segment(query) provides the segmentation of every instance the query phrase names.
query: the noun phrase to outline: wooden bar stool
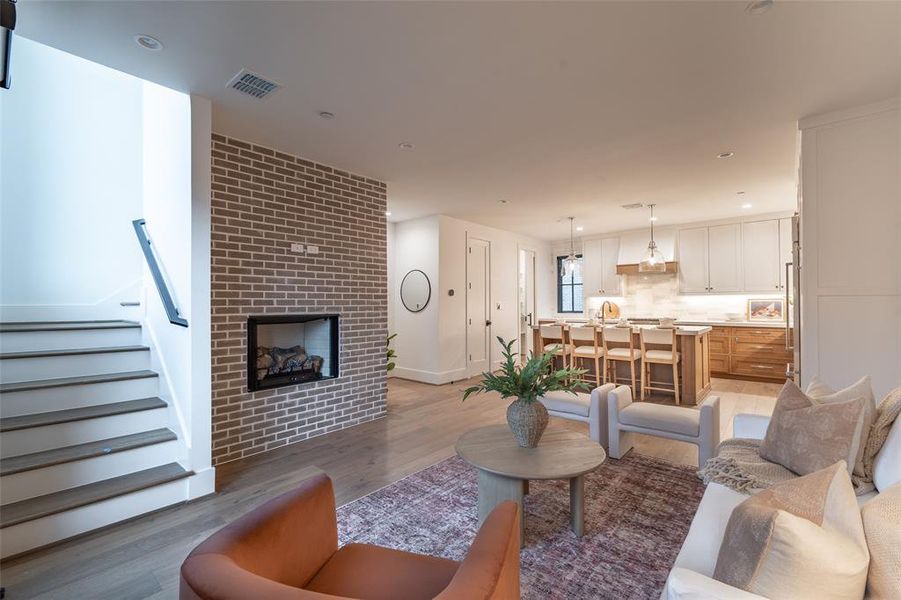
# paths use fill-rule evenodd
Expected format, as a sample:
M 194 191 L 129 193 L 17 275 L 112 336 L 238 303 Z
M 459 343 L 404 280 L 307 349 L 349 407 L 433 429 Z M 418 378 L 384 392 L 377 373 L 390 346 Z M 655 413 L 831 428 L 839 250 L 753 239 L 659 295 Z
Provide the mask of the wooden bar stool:
M 573 346 L 572 356 L 575 368 L 579 368 L 581 360 L 592 360 L 594 364 L 594 379 L 595 387 L 600 387 L 602 383 L 606 383 L 606 370 L 602 368 L 602 360 L 604 353 L 603 342 L 599 343 L 598 338 L 598 330 L 596 326 L 570 327 L 570 340 Z M 583 375 L 583 381 L 590 382 Z
M 567 343 L 566 333 L 562 325 L 541 325 L 540 330 L 541 344 L 542 352 L 548 352 L 556 348 L 554 355 L 560 356 L 562 360 L 563 368 L 567 368 L 572 352 L 572 345 Z
M 616 371 L 616 361 L 627 361 L 630 366 L 632 390 L 636 390 L 636 375 L 635 362 L 641 358 L 639 350 L 635 348 L 631 327 L 619 327 L 609 326 L 604 328 L 603 333 L 604 362 L 605 372 L 611 365 L 613 369 L 612 377 L 608 376 L 608 380 L 618 384 L 618 379 Z M 626 347 L 609 347 L 610 342 L 629 345 Z
M 654 390 L 675 393 L 675 404 L 680 405 L 680 392 L 678 363 L 680 359 L 680 354 L 677 350 L 676 339 L 676 329 L 664 329 L 651 327 L 640 329 L 640 342 L 642 362 L 641 383 L 641 398 L 646 399 L 646 390 Z M 671 365 L 673 380 L 673 388 L 665 387 L 659 387 L 652 382 L 651 375 L 651 364 L 658 364 Z M 646 345 L 655 345 L 657 349 L 648 349 Z

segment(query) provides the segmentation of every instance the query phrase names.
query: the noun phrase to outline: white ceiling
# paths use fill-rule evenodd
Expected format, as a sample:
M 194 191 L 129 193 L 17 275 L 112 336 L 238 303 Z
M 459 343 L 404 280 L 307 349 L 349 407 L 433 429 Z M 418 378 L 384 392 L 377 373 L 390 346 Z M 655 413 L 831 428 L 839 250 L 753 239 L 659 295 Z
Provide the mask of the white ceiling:
M 659 225 L 794 209 L 796 201 L 796 122 L 799 117 L 901 94 L 901 2 L 778 2 L 766 15 L 749 16 L 744 2 L 498 3 L 464 2 L 46 2 L 19 2 L 19 34 L 172 88 L 212 98 L 215 130 L 387 181 L 393 221 L 439 212 L 552 240 L 568 236 L 567 215 L 574 215 L 588 234 L 647 225 L 647 212 L 619 209 L 621 203 L 658 202 Z M 277 80 L 284 87 L 265 101 L 254 100 L 224 87 L 243 66 Z M 131 39 L 138 33 L 152 34 L 166 45 L 162 52 L 143 51 Z M 734 159 L 717 160 L 716 153 L 734 150 Z M 335 113 L 333 121 L 316 116 L 322 109 Z M 397 148 L 402 140 L 415 144 L 413 151 Z

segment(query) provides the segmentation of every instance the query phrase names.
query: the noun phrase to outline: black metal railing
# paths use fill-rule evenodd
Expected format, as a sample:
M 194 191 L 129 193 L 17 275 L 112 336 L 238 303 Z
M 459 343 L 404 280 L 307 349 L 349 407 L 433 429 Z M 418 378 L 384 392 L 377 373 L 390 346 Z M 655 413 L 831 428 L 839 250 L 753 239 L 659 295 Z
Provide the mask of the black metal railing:
M 179 315 L 179 311 L 174 302 L 163 275 L 158 262 L 151 246 L 151 241 L 148 237 L 145 229 L 146 225 L 144 219 L 137 219 L 132 222 L 142 250 L 155 283 L 168 318 L 171 323 L 179 326 L 188 327 L 188 321 Z

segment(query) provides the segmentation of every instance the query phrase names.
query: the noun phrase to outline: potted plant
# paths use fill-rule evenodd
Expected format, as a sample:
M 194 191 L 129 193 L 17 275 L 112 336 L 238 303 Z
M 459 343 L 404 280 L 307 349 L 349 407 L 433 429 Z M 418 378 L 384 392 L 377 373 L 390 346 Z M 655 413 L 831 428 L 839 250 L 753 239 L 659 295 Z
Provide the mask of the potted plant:
M 387 336 L 386 346 L 387 350 L 386 355 L 387 365 L 386 370 L 389 371 L 393 370 L 395 368 L 396 364 L 394 360 L 396 358 L 396 354 L 394 349 L 390 347 L 392 339 L 396 337 L 397 333 Z
M 554 349 L 539 355 L 532 354 L 524 366 L 517 368 L 512 347 L 515 341 L 506 342 L 499 336 L 497 338 L 503 348 L 504 362 L 498 374 L 487 372 L 483 373 L 481 382 L 464 390 L 463 401 L 473 394 L 490 391 L 499 392 L 503 398 L 516 398 L 507 408 L 507 421 L 520 447 L 536 448 L 548 422 L 548 411 L 538 399 L 551 391 L 563 391 L 574 393 L 578 390 L 588 390 L 588 386 L 578 380 L 586 371 L 582 369 L 564 369 L 554 370 L 553 365 Z

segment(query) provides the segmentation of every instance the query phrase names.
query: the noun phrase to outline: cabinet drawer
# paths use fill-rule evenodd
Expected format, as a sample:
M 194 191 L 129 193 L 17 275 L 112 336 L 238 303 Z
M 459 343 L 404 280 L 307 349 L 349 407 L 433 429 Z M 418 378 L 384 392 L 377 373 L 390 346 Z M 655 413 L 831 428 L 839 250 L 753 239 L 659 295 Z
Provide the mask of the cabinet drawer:
M 728 337 L 719 338 L 709 337 L 709 352 L 712 354 L 719 354 L 726 355 L 730 353 L 730 345 Z
M 749 328 L 733 328 L 732 335 L 735 339 L 753 341 L 784 341 L 785 332 L 784 328 Z
M 737 356 L 731 356 L 731 373 L 739 375 L 746 375 L 756 377 L 779 379 L 785 379 L 786 366 L 786 362 L 768 362 Z
M 725 355 L 721 355 L 711 354 L 709 357 L 710 373 L 716 373 L 729 374 L 729 357 Z
M 709 334 L 711 339 L 716 338 L 724 338 L 728 339 L 732 333 L 732 328 L 726 327 L 714 326 Z

